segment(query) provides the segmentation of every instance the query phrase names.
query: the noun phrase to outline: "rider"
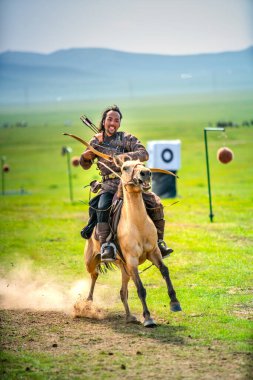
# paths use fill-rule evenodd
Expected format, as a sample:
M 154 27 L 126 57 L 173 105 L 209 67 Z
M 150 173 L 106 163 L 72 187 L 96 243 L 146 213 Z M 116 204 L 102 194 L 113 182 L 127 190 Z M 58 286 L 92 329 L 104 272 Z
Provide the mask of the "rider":
M 100 156 L 96 156 L 88 147 L 80 158 L 80 165 L 86 170 L 91 167 L 95 158 L 97 158 L 97 166 L 102 177 L 101 190 L 98 197 L 99 197 L 97 208 L 97 226 L 96 231 L 101 247 L 101 259 L 107 261 L 116 259 L 116 253 L 112 245 L 107 242 L 106 240 L 110 232 L 110 227 L 108 221 L 110 209 L 114 195 L 117 191 L 121 180 L 108 168 L 110 168 L 115 172 L 120 174 L 120 168 L 116 166 L 113 161 L 109 161 Z M 121 122 L 122 114 L 119 108 L 115 104 L 105 109 L 102 115 L 99 127 L 99 133 L 92 138 L 89 143 L 91 146 L 100 152 L 111 156 L 115 155 L 128 156 L 134 160 L 147 161 L 149 157 L 148 153 L 145 148 L 138 139 L 134 136 L 125 132 L 118 132 Z M 173 250 L 167 247 L 166 243 L 163 241 L 165 224 L 163 208 L 159 197 L 154 192 L 144 192 L 143 198 L 147 211 L 157 230 L 158 240 L 158 246 L 161 252 L 163 258 L 168 257 Z

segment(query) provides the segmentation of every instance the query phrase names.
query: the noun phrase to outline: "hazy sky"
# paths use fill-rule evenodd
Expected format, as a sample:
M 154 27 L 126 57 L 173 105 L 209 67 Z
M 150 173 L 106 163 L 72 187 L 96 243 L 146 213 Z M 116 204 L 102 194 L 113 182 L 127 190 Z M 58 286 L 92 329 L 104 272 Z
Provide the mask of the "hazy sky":
M 201 52 L 215 52 L 237 50 L 243 49 L 253 44 L 253 0 L 0 0 L 0 51 L 12 50 L 23 51 L 32 51 L 46 53 L 61 49 L 76 47 L 101 47 L 133 52 L 144 52 L 164 54 L 193 54 Z

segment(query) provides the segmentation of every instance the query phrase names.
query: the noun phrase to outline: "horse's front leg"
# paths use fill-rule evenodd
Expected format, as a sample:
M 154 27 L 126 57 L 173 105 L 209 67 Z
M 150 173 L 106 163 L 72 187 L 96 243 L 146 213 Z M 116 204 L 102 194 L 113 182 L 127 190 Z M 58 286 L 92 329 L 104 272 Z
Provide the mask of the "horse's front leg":
M 146 301 L 146 291 L 143 285 L 138 272 L 138 267 L 136 266 L 137 267 L 132 267 L 130 270 L 130 274 L 136 286 L 138 295 L 142 303 L 143 309 L 143 313 L 144 321 L 143 323 L 145 327 L 154 327 L 156 326 L 156 322 L 150 317 L 150 313 L 147 306 Z
M 133 315 L 131 314 L 128 303 L 128 285 L 130 278 L 125 266 L 123 263 L 120 263 L 120 267 L 122 276 L 122 286 L 120 292 L 120 294 L 121 300 L 124 306 L 126 314 L 126 322 L 129 323 L 136 323 L 138 322 L 137 318 Z
M 91 284 L 89 293 L 87 299 L 87 301 L 93 301 L 93 295 L 96 282 L 96 281 L 98 277 L 98 273 L 96 272 L 94 272 L 90 274 L 91 278 Z
M 159 269 L 164 279 L 165 279 L 168 291 L 168 294 L 170 298 L 170 308 L 172 312 L 182 311 L 180 304 L 176 296 L 176 293 L 174 289 L 169 275 L 169 271 L 167 266 L 164 263 L 160 257 L 160 253 L 156 254 L 158 255 L 154 254 L 149 258 L 152 263 Z
M 94 252 L 98 250 L 98 249 L 99 248 L 95 249 L 93 244 L 92 239 L 89 239 L 86 246 L 84 251 L 86 267 L 87 271 L 90 273 L 91 279 L 91 284 L 89 292 L 87 299 L 87 301 L 93 301 L 93 295 L 95 286 L 98 276 L 98 270 L 97 268 L 100 262 L 99 258 Z

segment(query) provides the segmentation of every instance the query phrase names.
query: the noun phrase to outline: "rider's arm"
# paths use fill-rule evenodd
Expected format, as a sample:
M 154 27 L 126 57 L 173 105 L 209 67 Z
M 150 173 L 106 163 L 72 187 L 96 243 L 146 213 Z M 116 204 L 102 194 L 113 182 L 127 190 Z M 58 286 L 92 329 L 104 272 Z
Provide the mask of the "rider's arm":
M 133 160 L 138 160 L 138 159 L 142 162 L 146 161 L 149 159 L 149 155 L 146 149 L 145 148 L 138 139 L 134 136 L 129 134 L 130 135 L 126 135 L 127 142 L 126 145 L 126 155 L 130 157 Z

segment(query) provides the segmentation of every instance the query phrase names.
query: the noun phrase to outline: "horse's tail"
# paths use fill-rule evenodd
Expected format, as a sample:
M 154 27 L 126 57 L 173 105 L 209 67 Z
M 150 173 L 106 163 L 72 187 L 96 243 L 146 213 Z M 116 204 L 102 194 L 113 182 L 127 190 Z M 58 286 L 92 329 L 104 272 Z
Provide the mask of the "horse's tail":
M 113 262 L 104 262 L 102 263 L 101 261 L 97 267 L 98 270 L 100 274 L 104 274 L 108 272 L 109 271 L 114 271 L 118 268 L 117 267 Z

